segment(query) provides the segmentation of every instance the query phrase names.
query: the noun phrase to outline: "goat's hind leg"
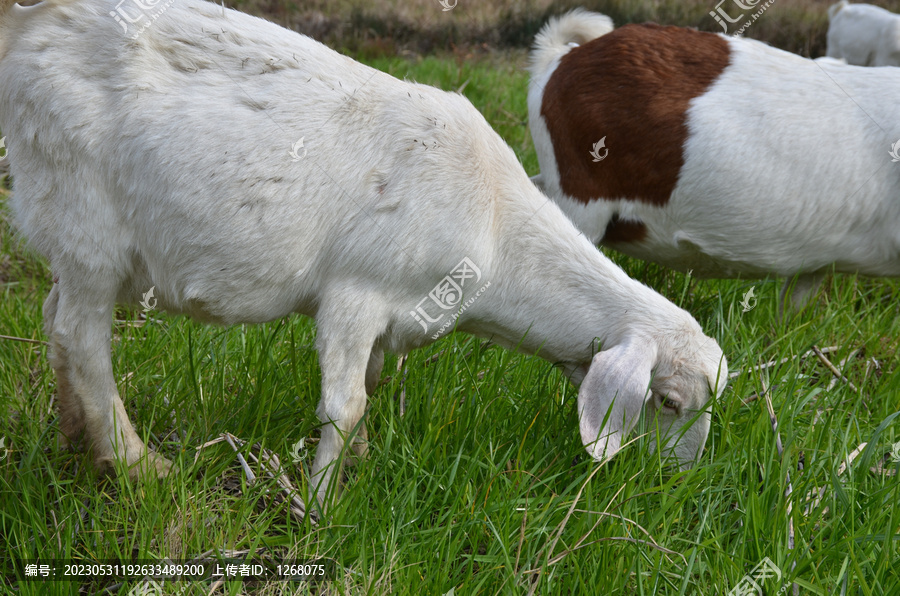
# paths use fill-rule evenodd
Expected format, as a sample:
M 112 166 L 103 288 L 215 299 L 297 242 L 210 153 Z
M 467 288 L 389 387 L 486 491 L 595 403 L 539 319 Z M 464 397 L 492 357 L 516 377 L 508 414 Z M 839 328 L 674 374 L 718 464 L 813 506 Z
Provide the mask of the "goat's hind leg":
M 60 281 L 53 288 L 44 305 L 45 327 L 51 346 L 51 362 L 56 374 L 59 389 L 60 427 L 64 436 L 72 440 L 83 434 L 96 466 L 102 471 L 110 471 L 116 459 L 128 465 L 130 476 L 135 477 L 148 473 L 166 475 L 172 465 L 166 459 L 151 452 L 135 432 L 119 396 L 113 374 L 110 350 L 112 313 L 118 286 L 115 276 L 109 273 L 71 267 L 60 273 Z
M 71 374 L 65 349 L 60 343 L 54 340 L 54 332 L 55 322 L 60 293 L 58 286 L 55 282 L 43 305 L 43 319 L 44 333 L 49 338 L 48 358 L 55 374 L 57 386 L 57 402 L 60 415 L 59 430 L 60 428 L 59 445 L 64 448 L 70 447 L 77 448 L 84 430 L 84 413 L 80 399 L 73 389 L 71 381 Z

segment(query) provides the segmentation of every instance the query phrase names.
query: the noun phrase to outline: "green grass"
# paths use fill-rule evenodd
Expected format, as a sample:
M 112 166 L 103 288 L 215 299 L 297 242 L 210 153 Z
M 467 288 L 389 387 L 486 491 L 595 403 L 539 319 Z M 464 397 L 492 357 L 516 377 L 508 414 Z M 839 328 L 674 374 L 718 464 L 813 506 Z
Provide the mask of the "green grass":
M 198 451 L 198 446 L 226 432 L 279 454 L 293 482 L 305 491 L 318 422 L 314 412 L 320 388 L 313 322 L 300 316 L 265 325 L 220 329 L 157 313 L 141 327 L 137 310 L 119 310 L 112 350 L 117 383 L 133 422 L 148 441 L 176 463 L 181 472 L 165 481 L 134 484 L 122 478 L 97 478 L 84 456 L 57 448 L 54 379 L 42 345 L 0 340 L 0 433 L 10 451 L 0 463 L 0 542 L 7 558 L 190 559 L 210 550 L 248 550 L 256 557 L 292 558 L 332 557 L 340 565 L 337 579 L 320 590 L 332 594 L 526 594 L 725 594 L 766 556 L 805 594 L 899 595 L 900 483 L 897 464 L 887 463 L 888 474 L 870 471 L 900 438 L 900 369 L 897 365 L 899 282 L 839 276 L 829 280 L 811 308 L 782 323 L 775 316 L 777 281 L 699 281 L 640 262 L 614 257 L 628 272 L 691 311 L 724 348 L 733 372 L 785 357 L 787 363 L 736 377 L 713 407 L 712 430 L 700 465 L 682 474 L 660 464 L 640 437 L 602 468 L 587 457 L 578 434 L 574 388 L 546 362 L 481 344 L 477 339 L 457 333 L 409 356 L 405 415 L 399 414 L 400 377 L 391 356 L 368 414 L 370 459 L 348 469 L 345 494 L 318 527 L 291 520 L 270 479 L 249 483 L 231 449 L 222 443 Z M 538 169 L 526 126 L 524 56 L 491 54 L 478 60 L 454 58 L 376 59 L 372 65 L 404 78 L 464 91 L 516 151 L 531 175 Z M 41 340 L 41 304 L 52 283 L 49 270 L 14 239 L 4 206 L 0 234 L 0 334 Z M 112 582 L 18 584 L 4 574 L 0 590 L 20 594 L 95 594 Z M 798 358 L 813 346 L 839 346 L 829 357 L 836 363 L 855 353 L 842 370 L 858 394 L 813 358 Z M 219 594 L 319 593 L 310 586 L 228 584 Z M 785 452 L 780 457 L 761 393 L 763 382 L 769 387 Z M 207 594 L 210 584 L 166 585 L 166 593 Z M 760 298 L 757 307 L 744 314 L 738 302 L 752 286 Z M 843 459 L 863 441 L 870 446 L 839 476 Z M 292 445 L 307 438 L 300 465 L 289 464 Z M 806 512 L 805 495 L 823 488 L 822 500 Z M 796 546 L 789 548 L 788 519 L 792 521 Z M 785 497 L 789 473 L 794 494 Z M 769 582 L 767 595 L 782 587 Z
M 722 29 L 709 13 L 721 4 L 723 10 L 735 18 L 740 12 L 738 5 L 726 0 L 724 4 L 714 0 L 496 0 L 488 1 L 458 0 L 454 9 L 444 12 L 438 0 L 263 0 L 229 0 L 226 4 L 243 11 L 262 16 L 338 47 L 375 54 L 395 55 L 398 50 L 428 54 L 439 48 L 524 48 L 530 46 L 536 33 L 549 17 L 580 7 L 606 14 L 618 25 L 650 21 L 720 33 Z M 777 0 L 768 7 L 763 16 L 744 32 L 745 36 L 809 57 L 825 55 L 828 23 L 827 10 L 837 0 Z M 895 13 L 900 11 L 900 0 L 868 0 Z M 752 4 L 758 8 L 766 3 L 742 3 L 746 6 Z

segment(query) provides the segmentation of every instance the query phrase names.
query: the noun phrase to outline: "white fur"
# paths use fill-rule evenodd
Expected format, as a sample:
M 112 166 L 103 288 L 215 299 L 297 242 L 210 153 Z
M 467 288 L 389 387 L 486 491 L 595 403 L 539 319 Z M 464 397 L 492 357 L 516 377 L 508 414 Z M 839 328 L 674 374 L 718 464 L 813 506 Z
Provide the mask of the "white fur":
M 827 57 L 842 58 L 852 65 L 867 66 L 900 66 L 900 16 L 880 7 L 867 4 L 850 4 L 844 0 L 829 8 L 829 27 L 827 35 Z
M 575 9 L 566 14 L 551 20 L 545 25 L 535 38 L 534 45 L 535 50 L 532 54 L 529 69 L 532 73 L 542 73 L 555 68 L 554 63 L 571 49 L 610 32 L 614 29 L 614 22 L 607 16 L 602 14 L 590 12 L 583 9 Z
M 847 65 L 848 63 L 846 59 L 823 56 L 814 59 L 813 61 L 820 64 L 837 65 Z
M 731 47 L 731 63 L 706 93 L 693 100 L 688 112 L 688 136 L 684 149 L 685 161 L 667 206 L 660 207 L 609 196 L 585 205 L 562 193 L 553 145 L 567 139 L 552 139 L 540 111 L 543 89 L 552 72 L 533 72 L 529 95 L 531 128 L 541 168 L 539 184 L 592 241 L 600 242 L 612 214 L 645 222 L 649 233 L 644 242 L 614 245 L 627 254 L 706 277 L 805 275 L 793 297 L 795 305 L 803 302 L 822 272 L 834 265 L 837 270 L 876 276 L 900 276 L 900 200 L 900 164 L 892 164 L 888 152 L 900 135 L 900 70 L 850 67 L 835 59 L 811 61 L 753 40 L 723 37 Z M 554 55 L 553 70 L 558 66 L 562 45 Z M 577 114 L 578 105 L 567 106 Z
M 685 465 L 698 456 L 708 433 L 710 388 L 721 393 L 727 369 L 720 349 L 690 315 L 626 275 L 601 254 L 528 179 L 514 154 L 465 98 L 427 86 L 402 82 L 332 51 L 313 40 L 252 17 L 198 0 L 177 0 L 133 41 L 110 16 L 114 0 L 50 1 L 22 16 L 11 10 L 0 19 L 5 55 L 0 55 L 0 126 L 7 137 L 15 186 L 13 209 L 22 232 L 49 260 L 58 280 L 45 304 L 45 323 L 60 387 L 61 423 L 72 435 L 84 429 L 101 465 L 117 458 L 133 464 L 149 459 L 163 473 L 169 463 L 148 451 L 129 423 L 116 389 L 109 352 L 110 319 L 115 301 L 135 303 L 152 285 L 160 308 L 223 324 L 269 321 L 296 312 L 317 318 L 323 396 L 317 412 L 324 424 L 313 471 L 323 499 L 345 443 L 365 412 L 366 397 L 377 385 L 385 350 L 401 353 L 433 341 L 409 313 L 466 256 L 492 285 L 459 317 L 458 328 L 562 365 L 575 381 L 591 378 L 579 395 L 582 437 L 595 458 L 614 454 L 641 411 L 660 414 L 666 444 Z M 626 416 L 603 419 L 613 403 Z M 303 137 L 299 162 L 289 151 Z M 599 346 L 602 365 L 589 366 Z M 665 394 L 676 408 L 660 407 Z

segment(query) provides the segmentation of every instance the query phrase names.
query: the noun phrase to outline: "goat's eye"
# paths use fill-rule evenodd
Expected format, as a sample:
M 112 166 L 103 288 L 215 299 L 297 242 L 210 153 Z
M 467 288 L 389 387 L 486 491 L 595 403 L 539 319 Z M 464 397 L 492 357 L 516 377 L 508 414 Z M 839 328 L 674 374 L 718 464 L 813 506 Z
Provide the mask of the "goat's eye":
M 665 408 L 673 411 L 677 411 L 680 404 L 677 400 L 668 397 L 666 396 L 660 395 L 658 396 L 660 407 Z

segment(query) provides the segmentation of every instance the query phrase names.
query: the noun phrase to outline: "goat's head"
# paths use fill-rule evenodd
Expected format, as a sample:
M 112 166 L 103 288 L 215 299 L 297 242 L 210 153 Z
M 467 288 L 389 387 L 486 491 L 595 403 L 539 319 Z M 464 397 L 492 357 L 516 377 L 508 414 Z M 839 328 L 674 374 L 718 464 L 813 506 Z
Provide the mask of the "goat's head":
M 578 397 L 578 407 L 581 436 L 587 450 L 597 460 L 611 457 L 620 449 L 627 436 L 644 414 L 645 427 L 652 438 L 651 450 L 660 444 L 664 457 L 673 456 L 682 469 L 689 468 L 699 457 L 710 429 L 710 415 L 707 404 L 711 396 L 721 394 L 727 378 L 727 365 L 721 350 L 716 342 L 699 332 L 677 342 L 678 346 L 653 338 L 631 338 L 595 355 L 581 384 Z

